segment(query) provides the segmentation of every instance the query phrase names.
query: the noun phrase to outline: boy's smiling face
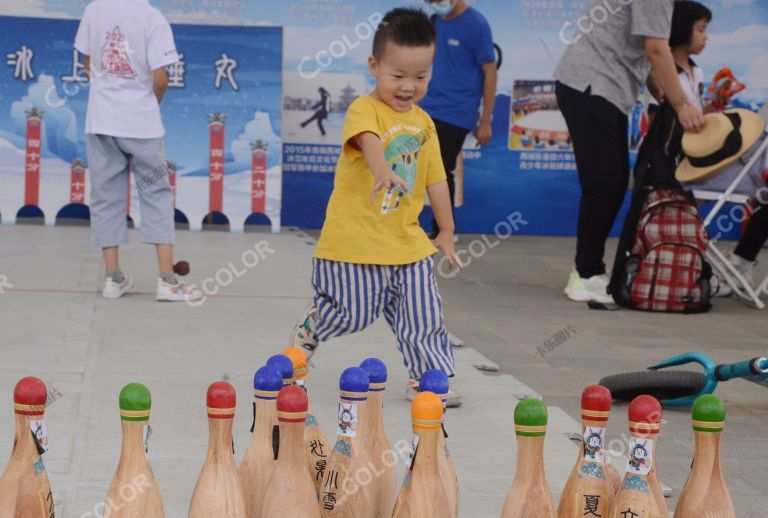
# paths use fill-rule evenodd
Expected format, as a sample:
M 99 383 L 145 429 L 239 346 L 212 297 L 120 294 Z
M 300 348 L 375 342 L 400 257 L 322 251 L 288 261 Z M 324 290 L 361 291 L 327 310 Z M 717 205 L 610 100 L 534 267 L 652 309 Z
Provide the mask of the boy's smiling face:
M 376 79 L 377 83 L 374 95 L 377 99 L 387 104 L 398 112 L 406 112 L 423 98 L 426 93 L 435 49 L 434 45 L 424 46 L 404 46 L 388 41 L 381 55 L 377 60 L 374 56 L 369 57 L 369 67 L 371 72 Z

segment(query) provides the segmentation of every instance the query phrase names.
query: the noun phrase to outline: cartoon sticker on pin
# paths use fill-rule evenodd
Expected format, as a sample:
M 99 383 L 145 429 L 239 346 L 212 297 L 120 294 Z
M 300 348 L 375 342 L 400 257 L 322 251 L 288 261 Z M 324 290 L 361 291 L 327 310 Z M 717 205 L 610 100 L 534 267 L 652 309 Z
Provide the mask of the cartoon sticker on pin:
M 45 426 L 44 420 L 29 420 L 30 427 L 40 451 L 40 454 L 47 452 L 49 448 L 47 430 Z
M 583 438 L 584 448 L 584 460 L 603 463 L 604 461 L 604 449 L 603 449 L 605 433 L 605 428 L 595 428 L 587 426 L 585 429 Z
M 412 443 L 408 461 L 407 468 L 412 471 L 413 468 L 413 464 L 416 453 L 420 439 L 419 435 L 414 435 L 412 439 Z
M 647 475 L 651 470 L 653 459 L 652 460 L 653 443 L 653 439 L 644 439 L 632 437 L 630 441 L 628 464 L 626 470 L 632 473 L 640 475 Z
M 148 443 L 150 438 L 152 434 L 152 430 L 150 426 L 148 424 L 144 426 L 143 435 L 144 448 L 145 452 L 145 456 L 148 460 Z
M 338 424 L 338 435 L 348 437 L 355 437 L 356 435 L 358 419 L 358 409 L 356 404 L 352 403 L 339 403 Z

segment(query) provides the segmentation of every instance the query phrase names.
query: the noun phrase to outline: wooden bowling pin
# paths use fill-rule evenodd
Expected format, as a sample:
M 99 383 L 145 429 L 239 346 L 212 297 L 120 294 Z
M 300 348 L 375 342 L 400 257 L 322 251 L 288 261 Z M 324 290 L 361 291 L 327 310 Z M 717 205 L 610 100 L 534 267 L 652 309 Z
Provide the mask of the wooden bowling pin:
M 617 469 L 611 464 L 606 459 L 605 468 L 605 473 L 611 488 L 612 500 L 618 492 L 622 484 L 622 478 Z
M 421 392 L 413 398 L 411 411 L 413 434 L 411 457 L 400 492 L 396 501 L 392 518 L 444 518 L 451 515 L 445 488 L 440 475 L 438 460 L 440 456 L 439 439 L 442 434 L 441 426 L 443 410 L 443 404 L 439 396 L 431 392 Z
M 675 518 L 736 518 L 732 500 L 722 475 L 720 463 L 720 441 L 725 422 L 726 411 L 723 402 L 716 396 L 708 394 L 696 398 L 692 410 L 692 420 L 695 443 L 695 449 L 692 468 L 686 483 L 680 495 L 674 514 Z
M 383 400 L 388 375 L 386 365 L 380 360 L 376 358 L 370 358 L 363 361 L 359 366 L 369 374 L 369 384 L 368 403 L 361 419 L 365 421 L 363 427 L 369 439 L 368 443 L 363 446 L 369 453 L 372 463 L 372 473 L 375 479 L 373 483 L 375 494 L 375 518 L 391 518 L 393 508 L 396 495 L 396 472 L 397 456 L 393 451 L 384 427 L 383 410 Z
M 293 384 L 293 379 L 294 375 L 293 368 L 293 364 L 290 358 L 283 354 L 272 355 L 267 361 L 265 365 L 276 369 L 283 375 L 283 387 L 285 387 Z
M 321 518 L 320 509 L 311 477 L 306 467 L 304 443 L 304 432 L 306 416 L 308 409 L 308 399 L 305 391 L 297 386 L 289 386 L 280 391 L 277 398 L 277 413 L 279 425 L 279 449 L 278 458 L 266 489 L 260 518 Z
M 43 419 L 47 398 L 47 388 L 40 379 L 33 377 L 26 377 L 17 382 L 14 391 L 15 430 L 14 444 L 10 458 L 0 481 L 0 518 L 54 518 L 55 513 L 52 493 L 42 455 L 49 445 Z
M 451 518 L 458 518 L 459 512 L 459 486 L 455 464 L 446 443 L 445 416 L 447 405 L 447 396 L 449 389 L 449 379 L 443 371 L 433 369 L 424 372 L 419 382 L 419 392 L 433 392 L 439 396 L 443 404 L 442 430 L 438 442 L 438 465 L 441 478 L 445 487 Z
M 339 384 L 341 393 L 338 414 L 337 440 L 332 451 L 324 478 L 320 500 L 322 516 L 328 518 L 375 518 L 375 497 L 372 471 L 369 465 L 372 461 L 364 447 L 367 430 L 365 421 L 361 419 L 366 409 L 369 385 L 369 377 L 366 371 L 358 367 L 350 367 L 342 373 Z
M 655 465 L 657 444 L 662 414 L 661 406 L 658 400 L 648 395 L 642 395 L 635 398 L 631 403 L 628 410 L 630 439 L 627 465 L 621 488 L 615 497 L 610 516 L 612 518 L 665 518 L 669 515 L 658 478 Z
M 103 516 L 110 518 L 161 518 L 165 516 L 162 500 L 148 460 L 147 442 L 149 435 L 149 419 L 151 407 L 151 395 L 146 386 L 138 383 L 131 383 L 123 388 L 119 396 L 119 403 L 122 432 L 122 445 L 119 463 L 107 494 Z
M 245 518 L 245 502 L 242 484 L 234 461 L 232 428 L 236 407 L 236 391 L 229 383 L 222 381 L 211 384 L 207 392 L 207 407 L 209 426 L 209 440 L 206 458 L 192 497 L 188 518 Z
M 605 458 L 605 449 L 606 429 L 610 412 L 612 398 L 609 389 L 599 385 L 590 385 L 583 390 L 581 398 L 582 440 L 576 463 L 562 492 L 558 510 L 558 518 L 582 518 L 586 516 L 607 516 L 610 511 L 615 492 L 609 479 L 608 468 Z
M 277 424 L 276 398 L 283 382 L 282 374 L 273 367 L 266 366 L 259 369 L 254 376 L 254 418 L 251 439 L 242 459 L 239 470 L 245 498 L 246 516 L 250 518 L 259 518 L 261 514 L 261 507 L 268 482 L 275 464 L 273 441 L 274 428 Z
M 515 477 L 506 498 L 502 512 L 502 518 L 553 518 L 557 516 L 552 500 L 551 492 L 545 477 L 543 458 L 544 441 L 548 416 L 547 410 L 543 403 L 536 399 L 525 399 L 517 404 L 514 414 L 515 428 L 517 439 L 517 459 Z
M 316 492 L 319 495 L 322 482 L 330 453 L 330 446 L 326 435 L 320 426 L 316 417 L 312 411 L 311 400 L 306 420 L 304 441 L 305 443 L 307 464 L 315 486 Z M 282 353 L 292 361 L 294 383 L 307 391 L 309 397 L 307 386 L 308 371 L 306 354 L 303 349 L 296 347 L 288 347 Z

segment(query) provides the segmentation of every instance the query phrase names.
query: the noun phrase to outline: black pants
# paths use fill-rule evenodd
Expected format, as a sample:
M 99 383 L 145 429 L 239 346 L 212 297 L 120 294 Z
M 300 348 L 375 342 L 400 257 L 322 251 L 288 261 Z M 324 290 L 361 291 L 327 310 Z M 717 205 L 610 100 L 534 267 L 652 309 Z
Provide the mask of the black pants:
M 748 223 L 744 233 L 735 250 L 735 254 L 750 261 L 756 260 L 758 254 L 768 238 L 768 205 L 760 205 L 752 215 Z
M 455 177 L 453 172 L 456 166 L 459 153 L 460 153 L 465 138 L 469 131 L 467 129 L 435 119 L 434 121 L 440 146 L 442 160 L 446 173 L 450 196 L 452 212 L 455 199 Z M 433 230 L 435 234 L 439 231 L 437 223 L 433 218 Z
M 565 118 L 572 141 L 582 194 L 580 202 L 577 236 L 576 268 L 582 279 L 605 273 L 606 269 L 603 260 L 605 244 L 628 187 L 629 173 L 628 116 L 603 97 L 591 95 L 591 89 L 581 92 L 558 82 L 556 86 L 556 94 L 559 107 Z

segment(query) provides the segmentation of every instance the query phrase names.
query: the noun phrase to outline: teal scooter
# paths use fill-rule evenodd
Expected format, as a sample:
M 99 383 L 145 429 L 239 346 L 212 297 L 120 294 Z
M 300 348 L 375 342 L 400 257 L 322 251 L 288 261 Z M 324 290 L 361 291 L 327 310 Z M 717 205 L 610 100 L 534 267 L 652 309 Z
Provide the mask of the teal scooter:
M 768 387 L 768 358 L 762 357 L 735 363 L 718 365 L 709 357 L 701 353 L 691 352 L 671 358 L 651 367 L 647 371 L 618 374 L 605 377 L 600 380 L 600 384 L 608 388 L 615 399 L 630 401 L 635 397 L 642 394 L 649 394 L 660 400 L 662 404 L 668 407 L 690 407 L 698 396 L 713 393 L 719 382 L 740 378 Z M 698 363 L 703 367 L 703 371 L 661 370 L 670 367 L 682 365 L 690 363 Z

